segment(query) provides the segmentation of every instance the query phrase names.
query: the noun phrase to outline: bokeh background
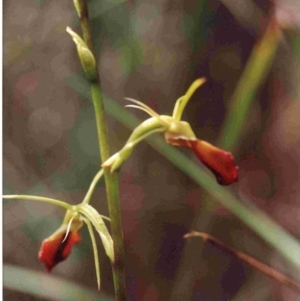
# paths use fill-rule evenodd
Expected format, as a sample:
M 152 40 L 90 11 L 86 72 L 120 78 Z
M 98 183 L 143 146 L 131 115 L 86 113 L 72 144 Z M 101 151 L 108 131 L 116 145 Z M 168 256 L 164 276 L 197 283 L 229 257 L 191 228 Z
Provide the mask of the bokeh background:
M 89 4 L 102 87 L 105 95 L 122 106 L 127 104 L 123 97 L 131 97 L 144 102 L 161 114 L 171 114 L 176 99 L 181 96 L 196 77 L 206 76 L 207 82 L 195 94 L 185 110 L 184 118 L 189 121 L 198 137 L 218 145 L 231 98 L 253 48 L 262 36 L 269 19 L 274 3 L 266 0 L 221 0 L 160 1 L 90 0 Z M 203 192 L 201 188 L 169 161 L 144 142 L 139 145 L 124 165 L 120 174 L 120 193 L 126 256 L 127 283 L 130 300 L 156 301 L 161 300 L 232 300 L 287 301 L 300 300 L 295 292 L 266 277 L 237 259 L 197 239 L 186 242 L 182 235 L 193 229 L 209 233 L 231 246 L 245 252 L 300 281 L 300 273 L 241 221 Z M 56 198 L 76 204 L 80 202 L 99 167 L 98 148 L 93 108 L 78 60 L 75 46 L 65 30 L 68 25 L 79 33 L 80 27 L 71 1 L 32 0 L 28 1 L 3 1 L 4 46 L 3 137 L 4 194 L 32 194 Z M 256 90 L 234 150 L 236 161 L 240 168 L 240 180 L 230 188 L 237 196 L 246 197 L 296 238 L 300 240 L 300 49 L 300 6 L 298 0 L 282 0 L 275 3 L 289 27 L 283 31 L 278 50 L 270 68 Z M 49 279 L 37 257 L 41 241 L 57 229 L 64 215 L 63 209 L 35 202 L 5 201 L 3 222 L 4 300 L 69 300 L 72 290 L 65 281 L 71 281 L 83 293 L 72 300 L 95 300 L 86 290 L 96 291 L 96 282 L 91 244 L 86 228 L 82 232 L 84 241 L 74 248 L 70 258 L 55 268 Z M 98 300 L 112 300 L 113 288 L 110 264 L 99 241 L 102 281 L 102 289 Z M 130 130 L 109 115 L 109 131 L 112 153 L 121 148 L 130 134 Z M 93 198 L 93 205 L 103 214 L 107 214 L 104 186 L 102 181 Z M 142 120 L 146 118 L 143 113 L 127 109 Z M 183 149 L 184 153 L 201 166 L 191 153 Z M 14 283 L 25 283 L 25 288 Z M 22 272 L 27 272 L 25 281 Z

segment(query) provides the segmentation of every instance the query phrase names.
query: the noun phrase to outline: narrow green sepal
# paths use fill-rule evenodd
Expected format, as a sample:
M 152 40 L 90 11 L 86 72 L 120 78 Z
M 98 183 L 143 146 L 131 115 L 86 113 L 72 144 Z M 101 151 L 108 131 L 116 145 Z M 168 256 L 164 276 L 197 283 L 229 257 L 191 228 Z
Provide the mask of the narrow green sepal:
M 91 223 L 88 219 L 84 218 L 84 221 L 86 224 L 87 225 L 91 240 L 93 249 L 94 258 L 96 275 L 98 290 L 100 290 L 101 283 L 100 272 L 100 261 L 99 261 L 97 245 L 93 230 L 92 224 Z
M 113 264 L 114 260 L 114 256 L 113 241 L 104 221 L 102 217 L 98 212 L 98 211 L 88 204 L 78 204 L 77 209 L 84 217 L 90 221 L 98 233 L 102 241 L 105 250 L 107 255 L 110 259 Z
M 203 77 L 204 78 L 200 78 L 194 81 L 187 91 L 185 95 L 184 95 L 178 99 L 177 100 L 174 109 L 172 117 L 177 121 L 179 121 L 180 120 L 186 105 L 194 93 L 199 87 L 205 83 L 206 79 Z

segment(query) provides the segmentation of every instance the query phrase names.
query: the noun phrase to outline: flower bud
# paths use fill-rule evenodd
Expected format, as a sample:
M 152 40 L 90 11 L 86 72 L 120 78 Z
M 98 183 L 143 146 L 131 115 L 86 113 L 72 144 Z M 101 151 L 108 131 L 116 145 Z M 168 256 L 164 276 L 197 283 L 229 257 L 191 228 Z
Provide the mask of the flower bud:
M 74 32 L 70 27 L 67 27 L 67 31 L 72 37 L 77 47 L 78 55 L 83 69 L 86 75 L 89 80 L 95 80 L 97 77 L 96 66 L 96 62 L 93 54 L 86 44 L 79 35 Z

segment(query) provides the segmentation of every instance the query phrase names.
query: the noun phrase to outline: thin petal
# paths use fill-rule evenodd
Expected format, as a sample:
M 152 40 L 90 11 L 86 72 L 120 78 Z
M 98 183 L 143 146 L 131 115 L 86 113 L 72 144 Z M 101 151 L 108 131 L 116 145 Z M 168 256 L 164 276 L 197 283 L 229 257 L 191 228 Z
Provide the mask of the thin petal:
M 191 139 L 187 137 L 181 136 L 172 135 L 168 135 L 167 142 L 173 145 L 184 147 L 192 149 L 201 162 L 214 173 L 219 184 L 222 185 L 229 185 L 237 181 L 238 177 L 238 167 L 234 164 L 234 159 L 231 153 L 220 149 L 204 141 L 195 139 Z
M 66 237 L 66 232 L 62 232 L 57 235 L 53 235 L 43 241 L 39 253 L 39 260 L 43 262 L 46 267 L 49 273 L 55 265 L 62 261 L 66 259 L 70 253 L 73 246 L 81 241 L 81 237 L 78 232 L 70 231 Z

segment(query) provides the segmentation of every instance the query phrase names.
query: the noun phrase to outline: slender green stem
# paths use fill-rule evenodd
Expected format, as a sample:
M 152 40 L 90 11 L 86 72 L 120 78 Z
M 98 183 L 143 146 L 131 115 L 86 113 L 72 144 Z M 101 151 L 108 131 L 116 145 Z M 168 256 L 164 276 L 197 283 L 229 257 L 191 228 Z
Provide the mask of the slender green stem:
M 86 0 L 74 0 L 74 4 L 79 18 L 83 36 L 83 38 L 89 49 L 93 52 L 93 44 L 92 40 L 91 29 L 90 25 L 89 20 L 88 8 L 86 4 Z
M 108 171 L 104 173 L 108 175 L 109 181 L 106 182 L 107 197 L 108 201 L 109 212 L 111 220 L 111 226 L 112 236 L 114 244 L 114 254 L 115 258 L 113 265 L 113 269 L 114 283 L 117 301 L 127 301 L 125 279 L 125 267 L 124 248 L 122 227 L 121 220 L 121 216 L 119 198 L 119 192 L 117 188 L 118 186 L 118 177 L 116 173 L 110 174 Z
M 101 178 L 104 172 L 102 168 L 96 175 L 93 180 L 85 197 L 82 203 L 84 204 L 88 204 L 89 203 L 93 192 L 98 182 Z
M 124 248 L 122 228 L 120 207 L 118 185 L 118 177 L 116 173 L 111 173 L 106 169 L 104 173 L 108 206 L 111 222 L 111 227 L 112 237 L 114 244 L 114 260 L 112 264 L 115 290 L 117 301 L 126 301 L 127 299 L 126 294 L 124 260 Z M 100 80 L 98 75 L 96 81 L 90 81 L 91 92 L 95 110 L 99 146 L 102 163 L 110 157 L 107 131 L 104 108 L 102 94 L 100 88 Z M 92 44 L 92 38 L 88 15 L 88 10 L 86 0 L 73 0 L 80 19 L 84 41 L 93 53 Z M 99 74 L 97 70 L 97 75 Z
M 27 195 L 5 195 L 4 194 L 3 199 L 12 200 L 24 200 L 33 201 L 44 202 L 62 207 L 68 210 L 72 210 L 73 206 L 65 202 L 58 200 L 50 198 L 37 196 Z
M 124 249 L 122 228 L 118 186 L 118 175 L 115 173 L 111 173 L 105 169 L 104 173 L 109 213 L 111 221 L 111 226 L 112 236 L 114 243 L 114 252 L 115 256 L 113 264 L 112 262 L 113 268 L 114 283 L 116 296 L 118 301 L 127 300 L 126 294 L 124 262 Z M 92 97 L 95 109 L 99 145 L 102 162 L 106 161 L 110 156 L 109 151 L 108 138 L 105 119 L 103 102 L 99 84 L 91 82 Z
M 110 157 L 107 129 L 106 123 L 106 119 L 105 115 L 103 102 L 102 95 L 100 88 L 99 83 L 94 83 L 93 81 L 90 85 L 95 112 L 97 130 L 99 146 L 101 160 L 104 162 L 106 160 Z M 105 181 L 107 176 L 105 174 Z M 101 166 L 101 161 L 100 164 Z
M 122 149 L 111 157 L 101 165 L 105 168 L 103 169 L 108 169 L 112 172 L 118 170 L 124 162 L 130 155 L 136 145 L 143 140 L 154 133 L 161 132 L 165 131 L 165 128 L 161 124 L 160 120 L 155 117 L 151 117 L 136 127 Z M 162 117 L 164 116 L 159 116 Z

